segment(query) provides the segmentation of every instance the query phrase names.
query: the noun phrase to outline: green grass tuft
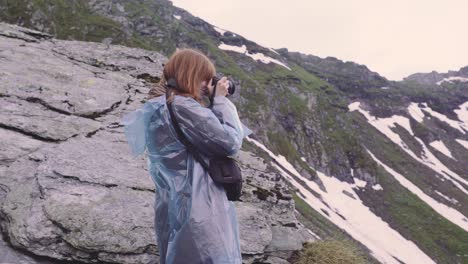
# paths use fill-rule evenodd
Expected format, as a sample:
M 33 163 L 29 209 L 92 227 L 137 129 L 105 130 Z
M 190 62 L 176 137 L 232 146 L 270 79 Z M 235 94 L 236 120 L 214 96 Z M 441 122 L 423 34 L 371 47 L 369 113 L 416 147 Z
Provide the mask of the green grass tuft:
M 299 254 L 299 258 L 297 262 L 293 262 L 297 264 L 359 264 L 368 263 L 365 257 L 359 250 L 351 241 L 347 240 L 335 240 L 332 239 L 328 240 L 323 240 L 315 242 L 310 243 L 306 243 L 303 249 Z

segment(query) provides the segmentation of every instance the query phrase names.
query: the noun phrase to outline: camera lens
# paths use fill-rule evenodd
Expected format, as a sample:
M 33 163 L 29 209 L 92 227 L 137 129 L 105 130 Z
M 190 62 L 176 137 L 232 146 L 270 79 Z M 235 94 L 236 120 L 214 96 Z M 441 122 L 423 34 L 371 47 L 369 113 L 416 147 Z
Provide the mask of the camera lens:
M 234 94 L 235 90 L 235 85 L 233 81 L 232 83 L 232 81 L 228 79 L 228 85 L 229 83 L 228 90 L 228 95 L 230 95 Z M 216 76 L 212 78 L 212 85 L 214 88 L 217 84 L 217 82 L 221 79 Z
M 229 80 L 229 84 L 228 91 L 229 95 L 230 95 L 234 94 L 235 90 L 235 86 L 234 82 L 230 81 Z

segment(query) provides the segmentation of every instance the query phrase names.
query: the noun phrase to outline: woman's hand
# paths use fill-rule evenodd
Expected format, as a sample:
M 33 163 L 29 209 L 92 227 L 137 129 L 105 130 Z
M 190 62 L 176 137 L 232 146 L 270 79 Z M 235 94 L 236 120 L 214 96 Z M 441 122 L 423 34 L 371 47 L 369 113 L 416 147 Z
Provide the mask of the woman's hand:
M 216 88 L 216 92 L 214 96 L 226 96 L 228 93 L 229 82 L 226 76 L 223 76 L 217 83 Z M 211 95 L 214 87 L 212 85 L 212 78 L 207 86 Z

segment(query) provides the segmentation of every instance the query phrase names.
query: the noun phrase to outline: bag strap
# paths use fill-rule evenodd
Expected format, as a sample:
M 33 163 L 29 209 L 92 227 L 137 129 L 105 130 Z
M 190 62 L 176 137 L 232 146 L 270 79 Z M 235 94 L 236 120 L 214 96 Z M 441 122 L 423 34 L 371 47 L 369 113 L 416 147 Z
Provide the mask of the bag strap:
M 168 102 L 166 102 L 171 118 L 172 122 L 171 122 L 175 130 L 180 141 L 185 145 L 187 149 L 202 166 L 207 170 L 209 169 L 208 166 L 201 156 L 199 156 L 199 154 L 192 143 L 189 141 L 183 133 L 180 127 L 176 117 L 174 113 L 172 103 Z

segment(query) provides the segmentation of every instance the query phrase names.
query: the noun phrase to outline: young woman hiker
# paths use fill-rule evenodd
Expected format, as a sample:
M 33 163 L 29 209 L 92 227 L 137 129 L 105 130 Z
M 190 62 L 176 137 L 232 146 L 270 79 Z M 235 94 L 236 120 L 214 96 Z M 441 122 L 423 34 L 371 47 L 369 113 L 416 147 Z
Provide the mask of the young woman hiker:
M 172 103 L 174 113 L 184 135 L 193 145 L 207 163 L 212 156 L 233 156 L 239 151 L 244 137 L 248 135 L 247 129 L 239 119 L 236 107 L 226 96 L 228 92 L 228 82 L 226 77 L 221 78 L 214 89 L 211 82 L 216 73 L 214 65 L 209 58 L 196 49 L 177 49 L 164 66 L 161 85 L 150 93 L 151 98 L 140 108 L 126 115 L 121 122 L 125 125 L 125 133 L 134 155 L 139 155 L 147 149 L 149 172 L 155 185 L 155 229 L 161 264 L 242 264 L 237 216 L 234 203 L 227 199 L 223 186 L 214 182 L 207 172 L 180 141 L 171 122 L 171 116 L 168 110 L 167 101 Z M 202 99 L 203 90 L 210 94 L 215 91 L 212 108 L 205 106 Z M 168 86 L 166 80 L 171 80 L 172 84 Z

